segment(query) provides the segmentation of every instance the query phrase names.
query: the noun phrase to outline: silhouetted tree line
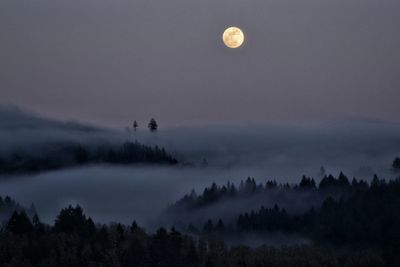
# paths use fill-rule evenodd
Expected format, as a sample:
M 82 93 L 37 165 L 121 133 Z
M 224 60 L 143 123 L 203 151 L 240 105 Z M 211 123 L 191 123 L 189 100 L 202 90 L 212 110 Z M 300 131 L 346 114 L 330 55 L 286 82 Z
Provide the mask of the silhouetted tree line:
M 330 174 L 323 177 L 318 185 L 312 177 L 303 176 L 299 184 L 291 185 L 288 183 L 279 184 L 274 180 L 268 180 L 265 184 L 257 183 L 254 178 L 249 177 L 245 180 L 240 182 L 239 186 L 237 186 L 233 183 L 229 182 L 225 185 L 219 186 L 214 182 L 210 187 L 206 187 L 200 196 L 193 190 L 175 203 L 170 209 L 194 209 L 213 204 L 219 201 L 229 199 L 252 196 L 258 194 L 270 194 L 272 190 L 275 191 L 281 191 L 283 194 L 297 191 L 298 192 L 306 191 L 317 194 L 330 195 L 342 195 L 358 189 L 364 189 L 368 188 L 368 183 L 362 180 L 359 181 L 354 178 L 350 184 L 348 177 L 341 172 L 337 178 Z
M 375 176 L 370 184 L 354 179 L 350 185 L 345 176 L 341 174 L 338 179 L 326 177 L 319 185 L 319 190 L 324 190 L 328 187 L 342 188 L 347 193 L 338 199 L 328 197 L 320 207 L 312 207 L 303 214 L 289 214 L 286 210 L 275 205 L 271 208 L 262 207 L 256 211 L 252 211 L 239 215 L 235 223 L 225 225 L 221 219 L 214 223 L 210 218 L 200 229 L 191 224 L 187 227 L 189 232 L 211 237 L 217 236 L 222 237 L 248 233 L 266 233 L 277 232 L 289 234 L 294 234 L 307 237 L 313 240 L 316 245 L 321 246 L 329 245 L 337 248 L 356 249 L 362 247 L 370 249 L 382 257 L 387 266 L 400 266 L 400 178 L 388 182 Z M 315 190 L 311 179 L 303 177 L 302 182 L 306 182 L 308 188 Z M 300 190 L 301 186 L 294 186 L 294 190 Z
M 133 164 L 137 163 L 154 164 L 176 164 L 177 160 L 166 152 L 164 148 L 146 146 L 136 142 L 126 142 L 121 145 L 113 145 L 85 146 L 73 143 L 58 145 L 57 144 L 51 145 L 49 149 L 43 149 L 43 151 L 35 151 L 31 153 L 25 152 L 16 152 L 5 158 L 0 156 L 0 174 L 21 173 L 30 173 L 48 170 L 52 170 L 74 166 L 97 163 L 122 164 Z
M 61 211 L 57 217 L 53 226 L 42 223 L 37 215 L 30 218 L 24 211 L 14 212 L 0 232 L 0 260 L 1 266 L 48 266 L 69 267 L 92 266 L 187 267 L 217 267 L 221 266 L 234 267 L 244 266 L 251 267 L 271 266 L 294 267 L 324 266 L 333 267 L 395 266 L 386 261 L 385 254 L 378 250 L 366 247 L 361 247 L 354 250 L 338 250 L 331 248 L 311 246 L 296 246 L 277 248 L 264 246 L 257 248 L 253 248 L 242 246 L 228 247 L 221 241 L 214 239 L 193 238 L 174 229 L 168 230 L 161 228 L 154 233 L 148 233 L 134 222 L 129 226 L 116 223 L 109 225 L 95 224 L 92 219 L 84 214 L 82 208 L 69 206 Z
M 23 211 L 27 213 L 28 215 L 32 217 L 36 212 L 35 206 L 33 204 L 28 208 L 26 208 L 22 206 L 14 200 L 8 196 L 4 197 L 4 198 L 0 196 L 0 222 L 6 219 L 10 218 L 11 214 L 15 211 Z

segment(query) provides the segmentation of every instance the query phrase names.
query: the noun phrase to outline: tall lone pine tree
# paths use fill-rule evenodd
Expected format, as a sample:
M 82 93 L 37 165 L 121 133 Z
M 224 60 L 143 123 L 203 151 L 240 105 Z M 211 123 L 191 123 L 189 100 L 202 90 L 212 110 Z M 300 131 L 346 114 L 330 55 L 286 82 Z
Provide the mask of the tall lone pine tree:
M 153 118 L 152 118 L 149 123 L 148 126 L 149 130 L 152 132 L 156 132 L 158 128 L 158 125 L 155 119 Z

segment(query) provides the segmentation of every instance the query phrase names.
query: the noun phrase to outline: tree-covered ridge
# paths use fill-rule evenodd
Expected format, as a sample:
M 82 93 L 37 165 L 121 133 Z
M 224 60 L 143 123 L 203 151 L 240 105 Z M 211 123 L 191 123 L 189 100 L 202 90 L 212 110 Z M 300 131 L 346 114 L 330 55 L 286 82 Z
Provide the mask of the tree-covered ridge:
M 341 172 L 336 179 L 333 175 L 325 175 L 321 180 L 318 185 L 312 177 L 303 176 L 299 184 L 290 185 L 289 183 L 279 184 L 274 180 L 269 180 L 264 184 L 256 182 L 254 178 L 248 177 L 246 180 L 242 180 L 238 186 L 228 181 L 226 185 L 218 186 L 215 182 L 210 186 L 205 188 L 201 194 L 199 195 L 193 190 L 175 203 L 170 209 L 185 209 L 189 210 L 199 208 L 217 203 L 223 200 L 230 200 L 262 194 L 268 195 L 274 192 L 278 192 L 282 194 L 288 194 L 294 192 L 302 192 L 307 191 L 315 194 L 330 195 L 341 195 L 362 188 L 368 188 L 368 183 L 367 182 L 353 178 L 351 182 L 349 181 L 348 177 Z
M 22 266 L 26 267 L 35 266 L 56 266 L 67 267 L 100 266 L 179 267 L 217 267 L 221 266 L 236 267 L 253 267 L 272 266 L 293 267 L 324 266 L 341 267 L 398 266 L 399 256 L 392 251 L 383 251 L 379 248 L 359 247 L 354 250 L 330 248 L 323 246 L 318 247 L 313 245 L 284 247 L 279 248 L 263 246 L 256 248 L 241 246 L 228 247 L 221 241 L 214 239 L 195 238 L 181 233 L 175 229 L 168 230 L 161 228 L 153 233 L 148 233 L 134 222 L 129 226 L 116 223 L 109 225 L 95 224 L 92 219 L 84 214 L 82 208 L 69 206 L 61 211 L 55 221 L 54 225 L 48 225 L 41 222 L 38 216 L 31 218 L 23 211 L 14 213 L 0 232 L 0 258 L 1 266 Z
M 339 198 L 327 197 L 320 207 L 312 207 L 307 211 L 301 214 L 291 214 L 276 204 L 269 208 L 261 207 L 242 214 L 233 222 L 225 222 L 220 219 L 216 221 L 210 219 L 200 228 L 193 223 L 188 226 L 187 231 L 204 236 L 223 238 L 229 236 L 240 236 L 246 233 L 261 233 L 265 234 L 277 232 L 302 236 L 309 238 L 317 245 L 322 246 L 329 244 L 336 247 L 348 247 L 352 249 L 359 247 L 365 247 L 372 248 L 383 255 L 390 266 L 399 266 L 400 260 L 398 253 L 400 249 L 400 178 L 388 182 L 375 176 L 370 184 L 354 179 L 351 184 L 346 182 L 343 175 L 342 179 L 332 179 L 328 177 L 320 183 L 318 191 L 327 186 L 340 186 L 346 192 Z M 296 186 L 294 188 L 301 188 Z
M 348 197 L 342 197 L 336 200 L 330 197 L 325 200 L 320 207 L 311 207 L 308 211 L 303 214 L 297 215 L 291 215 L 276 205 L 271 208 L 262 207 L 257 211 L 252 211 L 239 216 L 237 222 L 237 229 L 241 230 L 272 231 L 299 232 L 307 234 L 312 233 L 313 237 L 325 240 L 336 241 L 344 243 L 362 242 L 366 241 L 377 242 L 383 242 L 387 241 L 391 238 L 399 236 L 400 232 L 400 228 L 391 236 L 384 233 L 387 231 L 393 231 L 390 228 L 400 224 L 400 183 L 399 179 L 387 182 L 375 176 L 371 184 L 366 187 L 356 187 Z M 370 238 L 367 234 L 371 234 Z
M 139 163 L 148 164 L 176 164 L 177 160 L 172 156 L 166 152 L 164 148 L 146 146 L 136 142 L 126 142 L 121 145 L 113 145 L 107 144 L 92 146 L 86 146 L 74 143 L 50 144 L 41 151 L 33 151 L 32 153 L 20 151 L 16 151 L 6 157 L 0 157 L 0 174 L 25 173 L 33 173 L 48 170 L 52 170 L 88 164 L 104 163 L 113 164 L 135 164 Z

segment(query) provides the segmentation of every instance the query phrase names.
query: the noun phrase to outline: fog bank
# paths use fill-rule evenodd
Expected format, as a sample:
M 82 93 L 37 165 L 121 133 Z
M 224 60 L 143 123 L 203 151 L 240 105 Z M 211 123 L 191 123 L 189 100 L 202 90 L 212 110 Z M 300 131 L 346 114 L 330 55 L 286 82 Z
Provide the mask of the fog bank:
M 79 123 L 61 122 L 43 118 L 15 108 L 4 108 L 0 109 L 0 152 L 4 155 L 21 149 L 40 154 L 44 146 L 50 143 L 71 142 L 85 143 L 100 142 L 138 141 L 148 145 L 160 145 L 184 164 L 175 167 L 139 166 L 126 167 L 102 165 L 61 170 L 29 176 L 0 177 L 0 195 L 9 195 L 26 206 L 34 202 L 40 214 L 46 222 L 52 222 L 59 209 L 69 204 L 80 203 L 95 220 L 104 222 L 115 221 L 130 223 L 135 220 L 144 225 L 149 225 L 168 205 L 173 203 L 193 188 L 200 192 L 214 181 L 219 184 L 224 184 L 228 181 L 237 182 L 250 176 L 260 182 L 275 179 L 279 182 L 298 183 L 303 174 L 314 177 L 318 183 L 321 176 L 320 167 L 324 166 L 326 173 L 338 174 L 341 170 L 350 178 L 355 175 L 358 179 L 370 180 L 374 173 L 385 179 L 395 178 L 396 174 L 391 169 L 391 164 L 395 156 L 400 156 L 400 124 L 361 120 L 352 120 L 290 125 L 225 125 L 202 127 L 160 129 L 154 134 L 142 128 L 136 132 L 103 128 Z M 265 203 L 266 208 L 271 205 L 275 203 Z

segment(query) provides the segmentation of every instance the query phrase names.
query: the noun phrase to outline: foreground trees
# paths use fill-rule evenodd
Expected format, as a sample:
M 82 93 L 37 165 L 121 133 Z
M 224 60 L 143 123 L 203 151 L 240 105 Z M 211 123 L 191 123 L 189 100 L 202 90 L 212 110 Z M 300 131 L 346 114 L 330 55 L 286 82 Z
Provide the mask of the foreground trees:
M 290 214 L 276 204 L 269 207 L 248 207 L 249 211 L 240 215 L 234 224 L 220 220 L 207 220 L 203 227 L 197 229 L 192 225 L 188 228 L 191 232 L 183 233 L 174 228 L 170 229 L 161 228 L 149 234 L 134 221 L 129 227 L 116 222 L 110 225 L 95 224 L 90 217 L 86 216 L 80 206 L 70 206 L 61 210 L 52 226 L 42 223 L 36 213 L 31 213 L 8 197 L 0 199 L 0 216 L 5 209 L 15 208 L 10 217 L 6 220 L 0 232 L 0 266 L 58 266 L 73 267 L 78 266 L 201 267 L 221 266 L 236 267 L 260 267 L 264 266 L 301 267 L 325 266 L 340 267 L 385 267 L 400 266 L 400 179 L 387 182 L 375 176 L 370 184 L 355 179 L 350 183 L 343 173 L 336 178 L 328 175 L 317 186 L 312 178 L 303 177 L 299 185 L 290 186 L 277 184 L 271 180 L 261 187 L 251 178 L 246 180 L 237 188 L 231 182 L 221 188 L 214 183 L 199 196 L 193 192 L 184 201 L 192 203 L 191 208 L 203 207 L 212 203 L 238 197 L 267 193 L 273 190 L 299 191 L 308 193 L 329 191 L 342 192 L 342 196 L 335 198 L 327 197 L 321 206 L 312 208 L 303 213 Z M 267 238 L 275 232 L 307 237 L 310 241 L 309 245 L 269 246 L 252 247 L 227 245 L 222 241 L 238 237 L 246 238 L 263 236 Z
M 32 225 L 23 232 L 15 232 L 9 227 L 0 232 L 0 260 L 1 266 L 48 266 L 73 267 L 100 266 L 183 267 L 203 267 L 220 266 L 237 267 L 241 266 L 254 267 L 266 266 L 301 267 L 318 266 L 347 267 L 387 266 L 382 253 L 378 250 L 366 248 L 359 248 L 354 251 L 344 250 L 337 251 L 328 247 L 298 246 L 275 248 L 263 246 L 258 248 L 252 248 L 240 246 L 234 247 L 228 247 L 220 241 L 213 239 L 195 239 L 181 233 L 175 229 L 168 230 L 161 228 L 153 234 L 148 234 L 134 223 L 131 228 L 120 224 L 104 225 L 94 225 L 88 217 L 83 213 L 81 208 L 77 206 L 64 209 L 58 214 L 55 226 L 46 226 L 40 222 L 41 229 Z M 13 224 L 15 218 L 10 220 L 9 224 Z M 22 221 L 26 221 L 27 216 L 21 215 L 25 217 Z

